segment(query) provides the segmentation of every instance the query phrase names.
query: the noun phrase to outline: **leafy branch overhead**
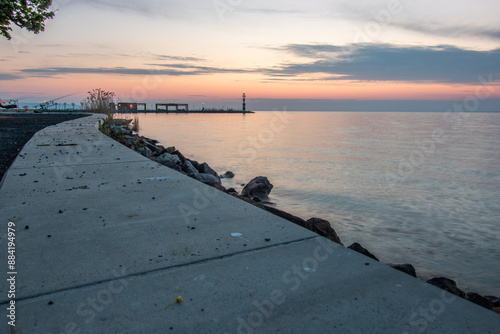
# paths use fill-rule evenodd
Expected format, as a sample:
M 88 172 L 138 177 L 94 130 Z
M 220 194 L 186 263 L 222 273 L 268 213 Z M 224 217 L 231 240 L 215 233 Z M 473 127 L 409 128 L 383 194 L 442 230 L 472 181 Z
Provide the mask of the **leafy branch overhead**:
M 0 34 L 9 40 L 13 37 L 9 34 L 12 30 L 11 25 L 13 24 L 19 27 L 24 28 L 36 34 L 37 34 L 45 29 L 45 20 L 53 18 L 55 12 L 48 10 L 53 0 L 0 0 Z

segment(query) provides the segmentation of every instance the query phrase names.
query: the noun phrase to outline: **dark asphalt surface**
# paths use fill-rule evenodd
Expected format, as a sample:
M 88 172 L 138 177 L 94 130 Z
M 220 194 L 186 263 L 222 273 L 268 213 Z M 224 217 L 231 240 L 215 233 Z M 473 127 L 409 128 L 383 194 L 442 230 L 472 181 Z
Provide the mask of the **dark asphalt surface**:
M 0 180 L 14 160 L 21 149 L 35 133 L 48 126 L 54 125 L 64 121 L 85 117 L 85 115 L 79 114 L 3 114 L 0 110 Z

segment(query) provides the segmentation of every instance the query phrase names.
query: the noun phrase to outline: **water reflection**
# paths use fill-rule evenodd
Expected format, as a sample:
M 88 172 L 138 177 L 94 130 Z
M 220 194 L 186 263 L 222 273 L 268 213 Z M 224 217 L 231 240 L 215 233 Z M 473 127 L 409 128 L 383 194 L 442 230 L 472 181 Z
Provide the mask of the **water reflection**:
M 498 218 L 500 211 L 500 152 L 497 148 L 500 141 L 500 114 L 472 114 L 459 125 L 446 120 L 441 113 L 331 113 L 303 112 L 279 114 L 268 112 L 248 115 L 212 114 L 139 114 L 127 117 L 139 116 L 142 135 L 159 140 L 165 146 L 175 146 L 188 157 L 201 162 L 206 161 L 220 173 L 230 170 L 236 174 L 234 179 L 224 180 L 226 186 L 241 190 L 242 185 L 257 175 L 267 176 L 274 185 L 270 198 L 278 207 L 307 219 L 313 216 L 329 219 L 346 245 L 357 240 L 387 262 L 412 262 L 420 272 L 447 276 L 467 284 L 480 292 L 500 295 L 500 252 L 497 247 L 500 234 Z M 398 176 L 395 182 L 388 182 L 387 174 Z M 443 140 L 433 142 L 437 131 Z M 400 167 L 410 163 L 411 170 Z

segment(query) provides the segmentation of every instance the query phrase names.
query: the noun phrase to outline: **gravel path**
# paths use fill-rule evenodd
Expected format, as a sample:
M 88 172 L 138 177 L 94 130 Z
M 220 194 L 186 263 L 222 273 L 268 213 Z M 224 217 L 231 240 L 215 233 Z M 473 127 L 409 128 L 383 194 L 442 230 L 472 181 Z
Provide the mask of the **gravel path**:
M 48 126 L 57 124 L 64 121 L 80 118 L 86 116 L 81 114 L 2 114 L 0 111 L 0 181 L 3 176 L 22 148 L 35 133 Z

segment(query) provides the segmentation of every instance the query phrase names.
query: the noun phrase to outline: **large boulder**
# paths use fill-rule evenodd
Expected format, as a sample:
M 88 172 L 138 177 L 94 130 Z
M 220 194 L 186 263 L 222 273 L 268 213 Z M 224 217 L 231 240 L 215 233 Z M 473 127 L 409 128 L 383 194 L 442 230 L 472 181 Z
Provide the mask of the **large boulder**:
M 156 144 L 155 145 L 155 146 L 157 150 L 157 151 L 154 153 L 158 156 L 164 153 L 165 149 L 164 146 Z M 166 153 L 168 153 L 167 151 Z
M 146 140 L 143 140 L 144 143 L 148 149 L 152 151 L 152 153 L 158 154 L 162 153 L 163 149 L 161 147 L 157 146 L 151 142 Z
M 314 232 L 328 239 L 341 245 L 343 245 L 340 239 L 333 228 L 332 227 L 330 223 L 326 220 L 318 218 L 312 218 L 306 221 L 306 225 L 305 227 Z
M 272 190 L 273 186 L 266 177 L 258 176 L 250 181 L 242 190 L 241 195 L 248 197 L 252 199 L 257 198 L 261 200 L 266 199 Z
M 199 173 L 197 169 L 195 168 L 190 160 L 186 160 L 182 166 L 182 170 L 189 176 L 194 176 L 194 175 Z
M 220 179 L 218 174 L 205 162 L 198 166 L 198 171 L 201 173 L 209 174 L 214 176 Z
M 175 155 L 180 159 L 181 164 L 182 164 L 187 160 L 184 156 L 180 151 L 177 150 L 170 154 Z
M 153 156 L 153 151 L 149 148 L 146 146 L 144 147 L 142 147 L 137 150 L 140 154 L 148 158 L 149 158 Z
M 273 207 L 267 206 L 260 204 L 256 205 L 265 210 L 274 214 L 275 215 L 285 219 L 300 226 L 305 228 L 306 226 L 306 221 L 299 217 L 298 217 L 286 212 Z M 241 199 L 246 199 L 246 201 L 252 201 L 246 197 L 241 196 L 237 196 Z
M 487 295 L 489 296 L 485 296 L 485 298 L 489 300 L 491 302 L 492 302 L 494 307 L 500 307 L 500 298 L 498 297 Z
M 133 131 L 128 129 L 126 129 L 120 126 L 112 124 L 110 124 L 109 127 L 112 133 L 119 135 L 133 135 Z
M 156 158 L 155 161 L 159 163 L 168 167 L 173 168 L 177 165 L 181 165 L 181 161 L 177 155 L 170 154 L 168 153 L 164 153 Z
M 397 270 L 405 273 L 411 276 L 416 277 L 417 277 L 416 271 L 413 265 L 409 264 L 392 264 L 391 267 Z
M 494 304 L 488 299 L 476 293 L 472 292 L 468 292 L 466 296 L 466 299 L 480 306 L 484 307 L 488 309 L 492 309 L 494 308 Z
M 467 297 L 466 296 L 465 292 L 459 289 L 457 286 L 456 282 L 450 279 L 443 277 L 435 277 L 431 279 L 426 282 L 444 290 L 463 298 Z
M 379 261 L 377 257 L 370 252 L 358 243 L 353 243 L 353 244 L 348 247 L 348 248 L 353 250 L 357 252 L 373 259 L 377 261 Z
M 215 185 L 220 184 L 220 179 L 212 175 L 204 173 L 199 173 L 194 175 L 194 178 L 199 181 L 206 184 L 211 185 Z
M 227 172 L 219 177 L 224 178 L 234 178 L 235 174 L 233 172 L 229 171 L 227 171 Z
M 199 166 L 200 165 L 198 161 L 190 159 L 185 158 L 187 159 L 184 160 L 189 161 L 190 161 L 194 168 L 198 170 Z
M 169 147 L 165 149 L 166 153 L 173 154 L 176 150 L 175 146 L 171 146 L 173 147 Z

